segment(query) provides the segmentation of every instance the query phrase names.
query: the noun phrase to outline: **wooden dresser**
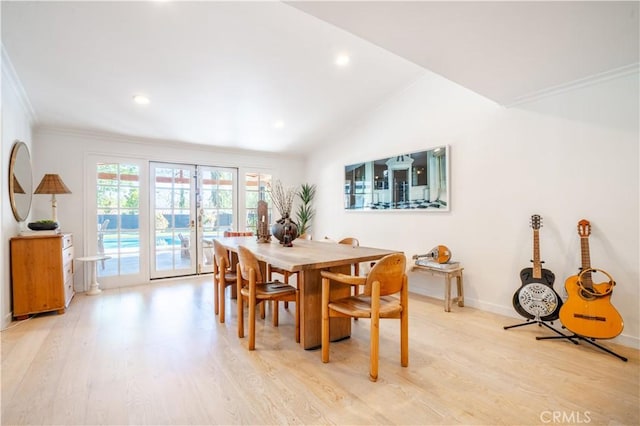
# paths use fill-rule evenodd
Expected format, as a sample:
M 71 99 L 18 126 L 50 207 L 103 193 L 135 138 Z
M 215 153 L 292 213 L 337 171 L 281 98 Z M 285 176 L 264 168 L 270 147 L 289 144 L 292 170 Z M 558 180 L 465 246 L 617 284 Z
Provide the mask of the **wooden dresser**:
M 50 311 L 56 311 L 60 314 L 64 313 L 74 295 L 73 280 L 73 259 L 74 255 L 72 234 L 48 235 L 20 236 L 12 238 L 10 242 L 11 256 L 11 270 L 13 301 L 13 316 L 17 319 L 25 319 L 31 314 Z

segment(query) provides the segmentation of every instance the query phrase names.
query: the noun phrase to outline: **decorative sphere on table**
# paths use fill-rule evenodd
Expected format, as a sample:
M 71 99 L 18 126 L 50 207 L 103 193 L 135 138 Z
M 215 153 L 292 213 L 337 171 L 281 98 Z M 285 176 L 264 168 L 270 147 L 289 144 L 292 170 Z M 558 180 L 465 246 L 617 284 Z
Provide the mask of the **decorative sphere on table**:
M 272 226 L 271 233 L 281 244 L 285 244 L 287 246 L 291 246 L 291 242 L 296 239 L 298 235 L 298 231 L 297 224 L 288 217 L 284 217 L 276 221 Z

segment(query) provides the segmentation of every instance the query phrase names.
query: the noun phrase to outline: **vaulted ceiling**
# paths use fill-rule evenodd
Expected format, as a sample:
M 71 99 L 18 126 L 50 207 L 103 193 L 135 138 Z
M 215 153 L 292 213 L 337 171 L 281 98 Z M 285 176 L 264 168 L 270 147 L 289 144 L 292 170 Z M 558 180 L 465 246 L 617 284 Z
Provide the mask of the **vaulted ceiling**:
M 431 70 L 506 107 L 567 86 L 638 70 L 638 2 L 187 2 L 171 1 L 119 2 L 2 2 L 2 46 L 23 86 L 39 126 L 85 129 L 125 135 L 238 148 L 303 154 L 341 131 Z M 149 96 L 149 105 L 134 104 L 131 98 L 137 94 Z M 347 66 L 335 65 L 339 54 L 349 54 Z

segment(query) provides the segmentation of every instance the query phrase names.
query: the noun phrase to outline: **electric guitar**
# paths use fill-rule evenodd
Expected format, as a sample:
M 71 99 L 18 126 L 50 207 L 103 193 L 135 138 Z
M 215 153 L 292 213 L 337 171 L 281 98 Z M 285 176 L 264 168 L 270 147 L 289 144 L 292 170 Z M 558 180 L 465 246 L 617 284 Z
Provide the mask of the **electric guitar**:
M 521 270 L 520 277 L 522 284 L 520 288 L 515 292 L 512 302 L 515 309 L 519 314 L 528 319 L 533 319 L 545 321 L 552 321 L 558 319 L 558 313 L 562 304 L 562 300 L 552 287 L 556 276 L 550 270 L 542 268 L 542 261 L 540 260 L 539 237 L 539 230 L 541 227 L 542 218 L 538 215 L 532 215 L 531 220 L 531 226 L 533 230 L 533 267 L 525 268 Z
M 611 276 L 603 270 L 591 268 L 588 238 L 591 231 L 590 223 L 583 219 L 578 222 L 578 233 L 580 237 L 582 265 L 580 274 L 568 277 L 565 283 L 568 298 L 560 311 L 560 319 L 563 325 L 574 334 L 595 339 L 607 339 L 614 338 L 623 331 L 623 321 L 621 316 L 610 302 L 611 294 L 615 283 Z M 600 272 L 607 276 L 608 282 L 594 284 L 592 278 L 592 272 Z

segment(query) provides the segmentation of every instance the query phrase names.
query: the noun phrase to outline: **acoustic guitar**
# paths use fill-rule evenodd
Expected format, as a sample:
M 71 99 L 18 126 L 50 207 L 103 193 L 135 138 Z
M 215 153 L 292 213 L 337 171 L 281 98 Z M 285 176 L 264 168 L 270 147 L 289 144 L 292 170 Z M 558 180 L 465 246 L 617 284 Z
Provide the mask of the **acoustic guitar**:
M 523 268 L 520 273 L 521 286 L 515 293 L 513 297 L 512 303 L 516 311 L 525 318 L 546 321 L 553 321 L 557 319 L 560 308 L 562 305 L 562 300 L 552 287 L 556 276 L 550 270 L 542 268 L 542 262 L 540 258 L 539 237 L 539 230 L 543 224 L 540 215 L 532 215 L 530 224 L 533 231 L 533 267 Z
M 560 319 L 565 328 L 577 335 L 595 339 L 609 339 L 617 336 L 623 331 L 623 321 L 621 316 L 610 302 L 611 295 L 615 283 L 611 276 L 603 270 L 592 268 L 590 262 L 589 244 L 588 240 L 591 232 L 591 226 L 589 222 L 583 219 L 578 222 L 578 232 L 581 244 L 581 259 L 582 263 L 581 272 L 568 278 L 565 283 L 568 298 L 560 310 Z M 593 284 L 592 272 L 600 272 L 608 278 L 607 282 Z
M 451 258 L 451 251 L 446 246 L 442 245 L 438 245 L 425 254 L 418 255 L 414 255 L 413 259 L 429 258 L 433 261 L 439 264 L 443 264 L 448 262 Z

